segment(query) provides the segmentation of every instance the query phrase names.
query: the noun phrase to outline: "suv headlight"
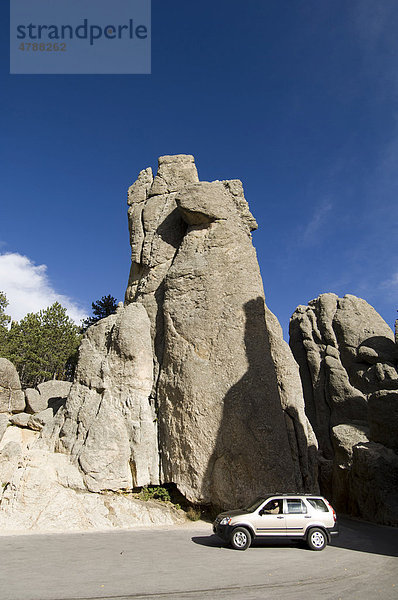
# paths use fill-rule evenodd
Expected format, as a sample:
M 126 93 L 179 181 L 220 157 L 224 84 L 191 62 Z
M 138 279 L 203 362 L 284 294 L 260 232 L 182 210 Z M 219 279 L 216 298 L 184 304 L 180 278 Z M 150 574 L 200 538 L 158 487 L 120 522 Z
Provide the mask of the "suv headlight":
M 231 521 L 231 517 L 225 517 L 220 521 L 220 525 L 229 525 Z

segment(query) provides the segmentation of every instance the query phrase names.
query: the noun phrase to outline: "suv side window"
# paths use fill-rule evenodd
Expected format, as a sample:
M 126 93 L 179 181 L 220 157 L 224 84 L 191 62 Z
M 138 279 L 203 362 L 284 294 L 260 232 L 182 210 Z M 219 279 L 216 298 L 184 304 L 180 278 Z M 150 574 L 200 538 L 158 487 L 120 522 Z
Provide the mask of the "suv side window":
M 307 513 L 307 509 L 303 501 L 299 499 L 287 499 L 286 501 L 287 509 L 287 513 L 290 514 L 303 514 Z
M 315 509 L 324 512 L 328 512 L 328 508 L 323 500 L 319 498 L 307 498 L 307 502 Z
M 262 510 L 261 511 L 262 514 L 282 514 L 283 512 L 283 501 L 280 499 L 275 499 L 266 503 Z

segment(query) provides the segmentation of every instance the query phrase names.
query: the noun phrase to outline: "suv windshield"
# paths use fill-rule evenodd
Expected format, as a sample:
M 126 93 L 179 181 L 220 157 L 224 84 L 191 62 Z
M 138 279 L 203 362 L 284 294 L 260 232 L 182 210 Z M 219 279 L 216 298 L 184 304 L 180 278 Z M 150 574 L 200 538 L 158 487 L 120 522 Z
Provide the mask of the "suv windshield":
M 258 497 L 251 503 L 247 506 L 242 509 L 250 513 L 255 511 L 265 500 L 265 498 L 263 497 Z

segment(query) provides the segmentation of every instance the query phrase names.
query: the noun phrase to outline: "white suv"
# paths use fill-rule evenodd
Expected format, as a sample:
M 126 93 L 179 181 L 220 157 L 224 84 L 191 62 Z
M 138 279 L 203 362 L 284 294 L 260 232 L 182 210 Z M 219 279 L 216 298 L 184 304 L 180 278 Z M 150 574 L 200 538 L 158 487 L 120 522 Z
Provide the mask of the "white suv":
M 254 539 L 286 538 L 297 539 L 304 539 L 312 550 L 321 551 L 330 542 L 332 536 L 338 535 L 338 529 L 335 511 L 326 499 L 320 496 L 296 494 L 280 494 L 259 497 L 244 509 L 226 511 L 218 515 L 213 525 L 213 532 L 233 546 L 236 550 L 246 550 Z

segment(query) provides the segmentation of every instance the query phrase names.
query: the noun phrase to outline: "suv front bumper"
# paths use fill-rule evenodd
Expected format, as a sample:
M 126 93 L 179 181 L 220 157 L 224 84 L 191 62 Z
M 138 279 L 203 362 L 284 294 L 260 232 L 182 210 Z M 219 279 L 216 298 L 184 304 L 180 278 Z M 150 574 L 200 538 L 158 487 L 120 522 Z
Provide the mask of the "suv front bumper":
M 213 533 L 215 534 L 222 539 L 227 542 L 230 540 L 231 532 L 233 528 L 231 526 L 227 525 L 221 525 L 217 522 L 213 523 Z

